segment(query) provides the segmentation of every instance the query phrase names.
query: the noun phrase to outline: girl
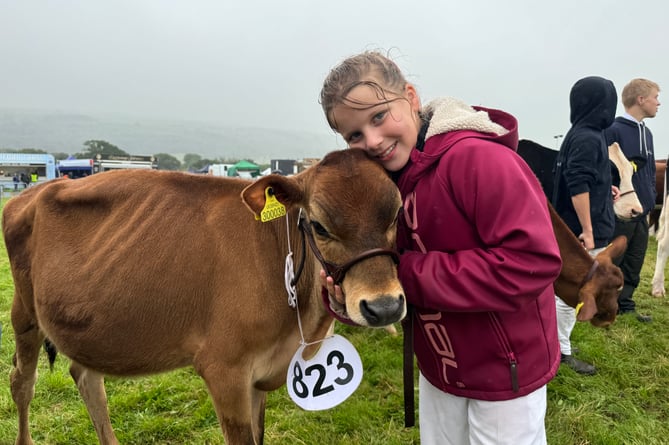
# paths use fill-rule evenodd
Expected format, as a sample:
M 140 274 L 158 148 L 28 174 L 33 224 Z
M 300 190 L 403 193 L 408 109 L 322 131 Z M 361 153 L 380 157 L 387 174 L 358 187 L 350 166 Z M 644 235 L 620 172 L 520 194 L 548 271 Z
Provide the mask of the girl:
M 553 284 L 562 266 L 543 191 L 532 171 L 515 152 L 518 139 L 516 118 L 502 111 L 471 106 L 450 97 L 437 99 L 422 107 L 414 85 L 409 84 L 395 63 L 378 52 L 367 52 L 345 59 L 328 74 L 319 97 L 329 125 L 344 138 L 349 147 L 368 151 L 393 176 L 402 194 L 404 211 L 400 212 L 397 242 L 401 255 L 398 271 L 408 302 L 413 306 L 414 344 L 419 370 L 419 423 L 422 444 L 545 444 L 546 383 L 554 377 L 560 360 L 557 338 Z M 331 294 L 341 301 L 343 289 L 334 286 L 330 277 L 324 279 Z

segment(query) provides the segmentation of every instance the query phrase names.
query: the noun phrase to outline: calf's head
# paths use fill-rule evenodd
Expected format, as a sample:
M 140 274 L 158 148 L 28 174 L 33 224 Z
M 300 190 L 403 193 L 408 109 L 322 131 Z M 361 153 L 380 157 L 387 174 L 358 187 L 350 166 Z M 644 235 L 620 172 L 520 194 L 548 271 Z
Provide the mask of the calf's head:
M 340 150 L 328 154 L 316 165 L 295 176 L 271 175 L 258 179 L 242 192 L 242 199 L 251 211 L 260 216 L 266 203 L 267 191 L 289 210 L 301 209 L 303 232 L 309 242 L 312 259 L 317 269 L 325 268 L 329 273 L 339 270 L 337 279 L 345 295 L 344 305 L 331 300 L 330 304 L 335 313 L 355 324 L 376 327 L 386 326 L 402 319 L 406 313 L 406 300 L 397 276 L 395 248 L 397 216 L 402 204 L 399 191 L 384 169 L 361 150 Z
M 590 321 L 594 326 L 605 327 L 614 322 L 617 314 L 618 306 L 617 300 L 624 283 L 622 271 L 612 261 L 624 253 L 627 242 L 625 236 L 619 236 L 594 258 L 596 262 L 589 277 L 579 292 L 579 300 L 583 303 L 577 314 L 577 321 Z
M 619 187 L 620 191 L 620 196 L 614 203 L 614 211 L 617 217 L 624 220 L 628 220 L 639 215 L 643 212 L 642 206 L 634 189 L 632 182 L 632 177 L 635 171 L 635 167 L 632 164 L 625 156 L 617 142 L 615 142 L 608 147 L 610 161 L 616 166 L 620 181 Z

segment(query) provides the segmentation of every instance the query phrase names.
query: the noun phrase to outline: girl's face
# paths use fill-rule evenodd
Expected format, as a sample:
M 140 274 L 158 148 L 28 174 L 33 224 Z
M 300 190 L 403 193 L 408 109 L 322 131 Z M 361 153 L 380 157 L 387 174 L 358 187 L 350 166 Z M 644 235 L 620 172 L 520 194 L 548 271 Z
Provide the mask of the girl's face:
M 358 109 L 343 103 L 335 106 L 331 112 L 337 124 L 337 130 L 342 136 L 350 148 L 357 148 L 365 150 L 376 159 L 387 171 L 397 171 L 403 168 L 409 160 L 411 151 L 416 144 L 421 123 L 417 113 L 420 108 L 420 102 L 414 87 L 408 84 L 401 96 L 388 96 L 389 102 L 379 99 L 376 91 L 369 86 L 361 85 L 353 89 L 346 97 L 348 103 L 369 104 Z

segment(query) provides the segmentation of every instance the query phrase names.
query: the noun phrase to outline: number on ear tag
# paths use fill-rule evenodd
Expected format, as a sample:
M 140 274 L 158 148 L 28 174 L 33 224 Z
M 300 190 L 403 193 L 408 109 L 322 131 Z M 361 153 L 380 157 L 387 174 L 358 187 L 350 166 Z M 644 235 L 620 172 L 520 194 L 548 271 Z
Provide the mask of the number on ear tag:
M 278 201 L 271 187 L 267 187 L 265 190 L 265 199 L 266 197 L 265 205 L 261 213 L 260 218 L 262 222 L 266 222 L 282 217 L 286 215 L 286 208 L 282 203 Z

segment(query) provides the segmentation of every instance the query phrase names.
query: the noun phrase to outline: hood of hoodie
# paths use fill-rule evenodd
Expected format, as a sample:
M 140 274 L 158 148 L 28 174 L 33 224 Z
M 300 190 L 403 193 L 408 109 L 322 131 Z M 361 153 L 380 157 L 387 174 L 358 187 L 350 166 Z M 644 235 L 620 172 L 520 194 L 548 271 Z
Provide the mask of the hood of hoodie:
M 434 100 L 426 105 L 424 109 L 424 113 L 431 116 L 426 135 L 426 140 L 435 135 L 458 130 L 471 130 L 483 133 L 491 133 L 501 135 L 508 133 L 506 128 L 490 119 L 487 110 L 480 108 L 476 109 L 457 99 L 447 97 Z
M 615 87 L 612 81 L 598 76 L 591 76 L 579 80 L 575 83 L 570 92 L 570 107 L 571 111 L 570 118 L 573 127 L 588 127 L 599 130 L 603 130 L 609 127 L 614 121 L 617 105 L 617 95 Z
M 410 163 L 400 172 L 400 176 L 412 183 L 416 182 L 422 175 L 441 159 L 442 155 L 450 149 L 454 144 L 463 139 L 470 138 L 486 139 L 494 141 L 516 151 L 518 144 L 518 124 L 516 118 L 504 111 L 480 107 L 473 107 L 455 98 L 447 97 L 433 100 L 424 107 L 421 114 L 430 120 L 424 124 L 425 138 L 425 144 L 419 144 L 423 148 L 412 150 Z

